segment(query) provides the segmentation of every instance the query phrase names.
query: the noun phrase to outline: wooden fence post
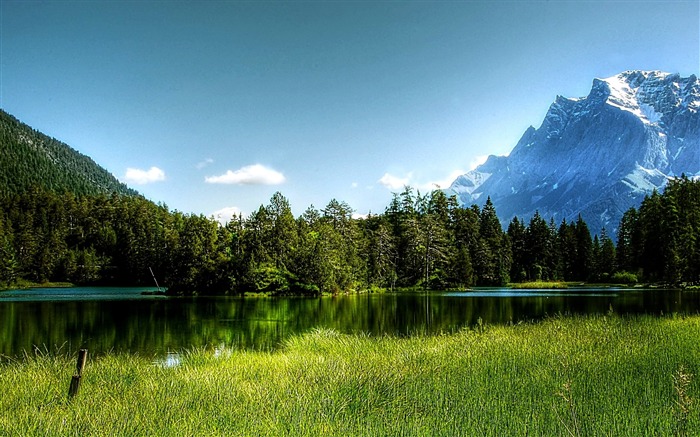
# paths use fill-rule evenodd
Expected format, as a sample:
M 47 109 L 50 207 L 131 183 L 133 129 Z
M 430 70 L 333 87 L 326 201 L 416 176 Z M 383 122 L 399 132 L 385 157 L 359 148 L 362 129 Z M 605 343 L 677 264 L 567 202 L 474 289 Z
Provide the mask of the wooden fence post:
M 80 385 L 82 375 L 85 365 L 87 358 L 88 349 L 80 349 L 78 355 L 76 367 L 76 374 L 73 375 L 70 385 L 68 394 L 69 398 L 73 398 L 78 392 Z

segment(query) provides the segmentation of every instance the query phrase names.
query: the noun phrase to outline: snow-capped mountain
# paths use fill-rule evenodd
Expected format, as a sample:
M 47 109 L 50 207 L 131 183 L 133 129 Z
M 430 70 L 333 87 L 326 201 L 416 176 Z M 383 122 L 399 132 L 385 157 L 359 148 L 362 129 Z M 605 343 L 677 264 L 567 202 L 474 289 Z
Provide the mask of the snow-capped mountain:
M 599 233 L 604 226 L 609 234 L 615 234 L 622 214 L 631 207 L 637 207 L 643 198 L 654 189 L 660 190 L 670 178 L 684 173 L 690 177 L 700 177 L 700 82 L 695 75 L 687 77 L 656 71 L 627 71 L 606 79 L 594 79 L 589 96 L 582 98 L 568 98 L 557 96 L 539 129 L 529 127 L 508 156 L 492 156 L 482 165 L 455 180 L 446 192 L 457 196 L 463 205 L 483 204 L 489 195 L 505 227 L 515 215 L 527 222 L 537 209 L 544 218 L 554 218 L 558 225 L 562 219 L 575 220 L 580 213 L 593 233 Z

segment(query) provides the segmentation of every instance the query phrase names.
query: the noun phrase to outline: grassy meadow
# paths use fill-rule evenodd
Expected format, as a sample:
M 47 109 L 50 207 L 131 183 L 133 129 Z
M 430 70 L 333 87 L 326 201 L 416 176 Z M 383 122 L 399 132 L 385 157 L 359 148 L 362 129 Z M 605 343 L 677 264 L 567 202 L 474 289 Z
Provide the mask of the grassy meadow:
M 88 360 L 80 391 L 72 401 L 66 397 L 76 357 L 45 353 L 0 362 L 0 435 L 183 436 L 255 435 L 326 436 L 505 436 L 509 435 L 586 436 L 700 435 L 700 317 L 627 317 L 609 316 L 554 317 L 539 323 L 482 327 L 442 336 L 401 338 L 346 335 L 324 329 L 289 339 L 279 350 L 266 352 L 198 350 L 184 353 L 180 365 L 167 367 L 147 357 L 114 354 Z

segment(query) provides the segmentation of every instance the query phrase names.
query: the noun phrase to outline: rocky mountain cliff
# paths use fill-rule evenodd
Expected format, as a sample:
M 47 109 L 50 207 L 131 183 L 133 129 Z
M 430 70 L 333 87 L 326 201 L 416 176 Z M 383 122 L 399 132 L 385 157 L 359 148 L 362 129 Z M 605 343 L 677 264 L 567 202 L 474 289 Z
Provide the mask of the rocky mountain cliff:
M 139 194 L 119 181 L 114 176 L 91 159 L 59 141 L 33 129 L 0 109 L 0 195 L 7 195 L 21 193 L 32 187 L 39 188 L 60 193 L 69 192 L 79 195 L 111 194 L 134 195 Z
M 581 215 L 593 233 L 599 233 L 604 226 L 609 234 L 615 234 L 622 214 L 631 207 L 637 207 L 643 198 L 654 189 L 661 190 L 669 179 L 684 174 L 690 177 L 700 177 L 700 82 L 695 75 L 687 77 L 656 71 L 627 71 L 606 79 L 594 79 L 590 93 L 585 98 L 567 98 L 558 96 L 546 115 L 539 129 L 529 128 L 508 156 L 490 156 L 484 164 L 457 178 L 447 190 L 447 194 L 456 194 L 462 204 L 484 203 L 489 195 L 505 227 L 515 215 L 527 221 L 537 210 L 543 217 L 571 221 Z

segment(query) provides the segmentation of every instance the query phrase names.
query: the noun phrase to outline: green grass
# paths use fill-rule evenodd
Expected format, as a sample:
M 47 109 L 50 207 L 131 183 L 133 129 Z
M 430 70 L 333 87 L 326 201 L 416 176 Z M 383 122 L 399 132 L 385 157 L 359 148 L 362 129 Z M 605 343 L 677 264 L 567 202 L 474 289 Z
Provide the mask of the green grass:
M 346 335 L 324 329 L 289 339 L 280 350 L 268 352 L 211 351 L 201 350 L 184 353 L 180 366 L 164 367 L 143 356 L 113 355 L 88 360 L 79 394 L 71 402 L 66 397 L 76 358 L 46 353 L 0 364 L 0 435 L 89 435 L 93 436 L 188 435 L 394 436 L 655 435 L 697 435 L 700 429 L 698 373 L 700 369 L 700 317 L 623 317 L 610 315 L 586 317 L 555 317 L 540 323 L 485 327 L 442 336 L 401 338 Z
M 15 282 L 11 284 L 0 284 L 0 291 L 7 290 L 21 289 L 36 288 L 68 288 L 73 287 L 76 285 L 68 282 L 42 282 L 40 283 L 28 281 L 23 279 L 20 279 Z

